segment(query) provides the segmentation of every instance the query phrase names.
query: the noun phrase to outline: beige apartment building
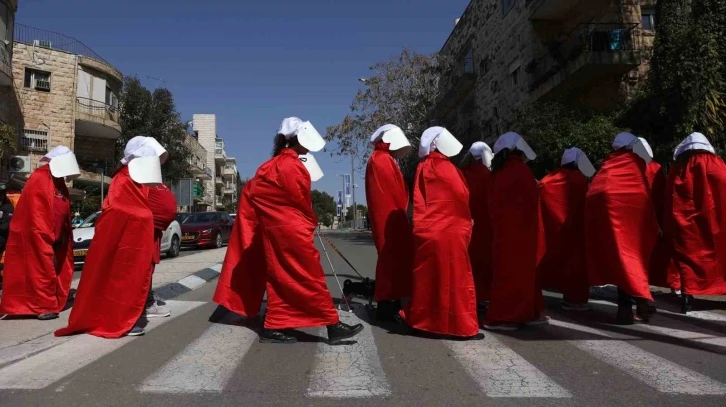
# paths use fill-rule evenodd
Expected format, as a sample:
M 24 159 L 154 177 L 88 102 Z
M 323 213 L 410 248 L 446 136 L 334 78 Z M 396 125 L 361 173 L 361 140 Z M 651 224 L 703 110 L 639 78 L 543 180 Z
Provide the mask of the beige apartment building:
M 116 140 L 122 135 L 119 121 L 118 96 L 122 86 L 123 77 L 122 73 L 78 40 L 53 32 L 16 24 L 13 41 L 12 60 L 12 86 L 4 89 L 3 99 L 14 96 L 17 103 L 19 115 L 10 119 L 18 123 L 18 151 L 9 158 L 5 171 L 11 175 L 26 176 L 36 168 L 39 159 L 51 149 L 59 145 L 66 145 L 75 152 L 82 172 L 81 177 L 73 182 L 75 187 L 87 184 L 99 185 L 102 179 L 109 185 L 110 174 L 116 166 L 115 151 Z
M 631 95 L 636 85 L 644 79 L 654 35 L 655 21 L 654 0 L 472 0 L 461 18 L 455 21 L 453 30 L 440 52 L 448 68 L 441 82 L 441 94 L 435 110 L 435 117 L 459 137 L 468 142 L 483 140 L 491 142 L 507 128 L 517 110 L 535 101 L 558 99 L 587 106 L 597 110 L 605 110 L 615 106 Z
M 204 193 L 204 199 L 211 203 L 207 210 L 214 211 L 223 211 L 226 205 L 237 201 L 237 181 L 238 175 L 235 158 L 227 155 L 223 139 L 217 136 L 216 114 L 194 114 L 191 127 L 199 143 L 207 151 L 206 166 L 211 169 L 212 174 L 210 179 L 203 181 Z
M 196 135 L 190 125 L 186 134 L 185 132 L 185 143 L 193 155 L 189 158 L 190 170 L 190 174 L 192 177 L 192 194 L 193 208 L 187 208 L 183 211 L 191 211 L 195 212 L 202 211 L 208 211 L 213 205 L 213 199 L 212 195 L 205 194 L 205 186 L 207 182 L 213 179 L 213 172 L 207 165 L 207 160 L 208 152 L 199 142 Z

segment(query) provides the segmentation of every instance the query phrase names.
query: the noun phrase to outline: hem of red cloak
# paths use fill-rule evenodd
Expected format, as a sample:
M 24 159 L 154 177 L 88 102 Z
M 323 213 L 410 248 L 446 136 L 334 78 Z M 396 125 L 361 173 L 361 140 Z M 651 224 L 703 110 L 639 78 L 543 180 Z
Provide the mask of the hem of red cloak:
M 340 320 L 339 316 L 336 311 L 336 318 L 332 318 L 328 320 L 321 319 L 316 321 L 300 322 L 290 324 L 282 323 L 268 323 L 268 319 L 265 319 L 264 326 L 265 329 L 276 330 L 288 329 L 311 328 L 319 327 L 337 324 Z
M 427 329 L 422 328 L 418 326 L 414 322 L 412 325 L 406 315 L 410 310 L 410 306 L 407 306 L 399 311 L 399 315 L 406 324 L 408 326 L 414 329 L 438 335 L 450 336 L 451 337 L 467 338 L 475 336 L 479 333 L 479 328 L 478 317 L 477 320 L 477 327 L 474 333 L 467 335 L 463 334 L 459 334 L 447 332 L 442 332 L 437 330 Z
M 262 303 L 261 301 L 257 312 L 253 314 L 244 310 L 245 306 L 240 306 L 238 305 L 244 302 L 237 293 L 228 285 L 218 281 L 216 290 L 212 301 L 217 304 L 224 307 L 228 310 L 247 318 L 252 318 L 260 315 L 262 309 L 261 307 Z M 235 297 L 236 301 L 231 300 L 230 297 Z

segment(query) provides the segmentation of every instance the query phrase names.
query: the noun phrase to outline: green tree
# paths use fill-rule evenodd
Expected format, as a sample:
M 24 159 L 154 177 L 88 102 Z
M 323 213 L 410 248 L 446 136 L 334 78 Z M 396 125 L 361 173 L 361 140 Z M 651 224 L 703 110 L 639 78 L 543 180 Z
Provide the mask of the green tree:
M 17 148 L 17 140 L 18 140 L 16 128 L 15 126 L 3 123 L 0 123 L 0 156 L 4 156 L 6 153 L 10 153 L 14 152 Z
M 151 92 L 143 86 L 137 77 L 127 77 L 124 82 L 124 86 L 121 98 L 121 108 L 120 112 L 122 132 L 122 136 L 118 139 L 117 148 L 120 157 L 123 153 L 124 147 L 129 140 L 137 135 L 155 137 L 167 150 L 169 154 L 169 158 L 162 167 L 162 171 L 165 181 L 172 182 L 187 177 L 189 172 L 189 158 L 192 153 L 184 142 L 185 133 L 184 126 L 176 109 L 171 92 L 166 89 L 160 88 Z
M 312 197 L 313 209 L 320 222 L 327 227 L 332 226 L 334 218 L 337 212 L 337 208 L 333 197 L 326 193 L 316 190 L 312 190 Z
M 354 212 L 352 205 L 347 208 L 346 217 L 345 221 L 352 221 Z M 357 204 L 357 209 L 361 211 L 363 217 L 367 217 L 368 215 L 368 209 L 365 205 L 361 204 Z

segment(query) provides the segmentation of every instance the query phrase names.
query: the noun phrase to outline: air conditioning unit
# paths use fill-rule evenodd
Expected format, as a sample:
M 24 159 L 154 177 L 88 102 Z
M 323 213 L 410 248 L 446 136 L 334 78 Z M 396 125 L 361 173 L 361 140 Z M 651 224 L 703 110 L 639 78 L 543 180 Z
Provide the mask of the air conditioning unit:
M 34 40 L 33 43 L 34 46 L 37 47 L 51 49 L 52 47 L 52 45 L 50 41 L 40 40 Z
M 29 156 L 11 156 L 8 161 L 8 173 L 29 173 L 32 171 L 31 166 L 31 160 Z
M 46 80 L 36 80 L 35 83 L 35 89 L 40 90 L 50 91 L 50 87 L 51 87 L 50 81 Z

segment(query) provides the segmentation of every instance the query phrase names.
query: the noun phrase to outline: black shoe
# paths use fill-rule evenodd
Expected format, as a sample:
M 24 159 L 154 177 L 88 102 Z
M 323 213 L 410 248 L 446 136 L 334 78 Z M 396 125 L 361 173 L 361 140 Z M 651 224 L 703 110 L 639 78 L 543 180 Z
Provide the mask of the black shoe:
M 281 331 L 277 330 L 263 329 L 259 335 L 259 343 L 277 343 L 290 344 L 298 342 L 295 337 L 287 335 Z
M 42 321 L 51 320 L 59 318 L 59 314 L 57 313 L 45 313 L 43 314 L 39 314 L 37 317 L 37 319 Z
M 694 298 L 692 295 L 682 294 L 681 299 L 681 313 L 685 314 L 688 312 L 692 311 L 693 306 Z
M 395 322 L 395 317 L 398 313 L 401 307 L 400 305 L 400 301 L 382 301 L 377 304 L 376 311 L 376 318 L 378 321 L 389 322 Z
M 346 339 L 351 338 L 361 332 L 364 328 L 362 324 L 350 325 L 345 324 L 339 321 L 337 324 L 327 326 L 328 336 L 328 344 L 335 345 Z

